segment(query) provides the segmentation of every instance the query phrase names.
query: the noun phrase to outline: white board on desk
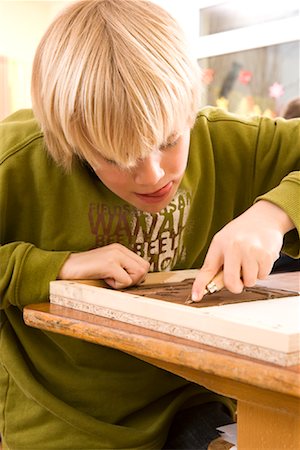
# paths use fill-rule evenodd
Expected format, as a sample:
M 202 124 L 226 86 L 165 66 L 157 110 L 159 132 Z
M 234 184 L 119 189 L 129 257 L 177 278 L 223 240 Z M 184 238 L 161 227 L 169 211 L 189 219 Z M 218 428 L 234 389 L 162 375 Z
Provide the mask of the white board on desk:
M 94 314 L 129 323 L 230 351 L 285 366 L 300 364 L 300 296 L 290 296 L 288 290 L 285 297 L 266 300 L 260 300 L 197 308 L 181 303 L 173 303 L 171 299 L 166 301 L 127 292 L 120 292 L 97 285 L 97 283 L 69 281 L 55 281 L 50 283 L 50 302 Z M 180 271 L 149 275 L 144 286 L 150 283 L 170 284 L 183 282 L 187 278 L 194 278 L 196 271 Z

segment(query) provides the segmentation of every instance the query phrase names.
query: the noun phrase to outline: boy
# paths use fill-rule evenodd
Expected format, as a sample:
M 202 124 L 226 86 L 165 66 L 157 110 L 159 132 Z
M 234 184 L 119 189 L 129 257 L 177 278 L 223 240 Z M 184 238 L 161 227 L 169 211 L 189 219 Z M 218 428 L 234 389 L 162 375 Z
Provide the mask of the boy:
M 22 308 L 29 303 L 48 301 L 49 281 L 57 279 L 103 279 L 115 289 L 140 283 L 148 272 L 202 267 L 193 287 L 193 298 L 200 301 L 205 286 L 223 266 L 225 287 L 236 293 L 269 273 L 285 239 L 284 249 L 294 256 L 298 256 L 299 240 L 295 227 L 299 221 L 297 156 L 290 148 L 300 149 L 299 121 L 272 120 L 259 118 L 243 119 L 212 108 L 205 109 L 198 114 L 200 81 L 197 69 L 188 56 L 180 30 L 172 18 L 158 6 L 141 0 L 88 0 L 71 5 L 50 26 L 38 47 L 33 67 L 32 88 L 33 111 L 20 111 L 1 123 L 1 302 L 0 429 L 5 449 L 114 449 L 205 448 L 217 435 L 215 427 L 231 422 L 232 403 L 228 400 L 121 352 L 67 337 L 26 327 L 22 319 Z

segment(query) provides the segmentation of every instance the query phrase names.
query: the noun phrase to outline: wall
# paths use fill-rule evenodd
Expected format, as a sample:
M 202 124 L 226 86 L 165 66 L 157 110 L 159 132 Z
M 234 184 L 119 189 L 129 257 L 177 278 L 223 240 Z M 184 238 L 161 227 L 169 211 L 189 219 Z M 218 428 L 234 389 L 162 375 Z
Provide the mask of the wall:
M 31 68 L 32 62 L 36 48 L 45 30 L 52 19 L 63 6 L 69 2 L 65 1 L 30 1 L 0 0 L 0 119 L 4 117 L 13 111 L 26 107 L 30 107 L 30 88 Z

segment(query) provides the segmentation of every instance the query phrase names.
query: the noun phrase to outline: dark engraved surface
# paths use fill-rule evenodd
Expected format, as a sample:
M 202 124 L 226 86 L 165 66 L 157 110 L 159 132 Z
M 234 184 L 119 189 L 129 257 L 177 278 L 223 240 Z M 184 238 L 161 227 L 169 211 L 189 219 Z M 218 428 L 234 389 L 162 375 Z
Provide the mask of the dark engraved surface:
M 219 291 L 214 293 L 205 295 L 201 301 L 190 303 L 189 306 L 197 308 L 212 306 L 219 306 L 228 304 L 254 301 L 259 300 L 266 300 L 283 297 L 294 296 L 299 294 L 296 292 L 256 286 L 252 288 L 245 288 L 241 294 L 234 294 L 225 289 Z M 189 301 L 192 286 L 194 279 L 186 279 L 180 282 L 154 284 L 140 285 L 124 289 L 123 292 L 129 293 L 179 304 L 185 304 L 188 299 Z

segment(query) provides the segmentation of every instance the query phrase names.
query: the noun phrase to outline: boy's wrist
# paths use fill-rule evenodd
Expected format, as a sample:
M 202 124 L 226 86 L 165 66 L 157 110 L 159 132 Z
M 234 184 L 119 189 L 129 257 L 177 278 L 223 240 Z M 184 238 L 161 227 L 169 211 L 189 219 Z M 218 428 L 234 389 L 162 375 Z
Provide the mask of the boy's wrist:
M 258 216 L 261 216 L 261 219 L 270 222 L 270 224 L 275 225 L 283 235 L 295 228 L 295 225 L 290 217 L 285 210 L 273 203 L 269 201 L 265 200 L 260 200 L 254 204 L 251 208 Z

